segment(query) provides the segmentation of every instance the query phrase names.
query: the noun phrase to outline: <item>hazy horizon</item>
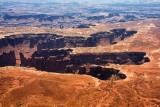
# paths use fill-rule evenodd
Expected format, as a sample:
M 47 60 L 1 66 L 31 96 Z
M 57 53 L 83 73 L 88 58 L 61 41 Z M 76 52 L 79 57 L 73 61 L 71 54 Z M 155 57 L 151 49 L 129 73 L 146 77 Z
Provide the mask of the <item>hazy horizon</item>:
M 3 1 L 5 0 L 0 0 L 0 2 L 18 2 L 33 3 L 41 3 L 56 2 L 60 2 L 64 3 L 77 2 L 82 3 L 82 2 L 97 3 L 124 3 L 128 4 L 128 3 L 133 4 L 137 4 L 152 3 L 160 3 L 160 1 L 158 0 L 120 0 L 122 1 L 116 0 L 108 1 L 104 0 L 98 1 L 100 0 L 40 0 L 42 1 L 36 0 L 9 0 Z

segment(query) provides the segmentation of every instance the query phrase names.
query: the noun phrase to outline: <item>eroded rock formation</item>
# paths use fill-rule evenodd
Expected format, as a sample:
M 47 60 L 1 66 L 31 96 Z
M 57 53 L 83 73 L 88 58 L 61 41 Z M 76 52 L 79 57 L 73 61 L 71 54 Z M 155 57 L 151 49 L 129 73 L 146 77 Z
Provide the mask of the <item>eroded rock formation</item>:
M 89 72 L 87 72 L 87 74 L 102 80 L 106 80 L 112 77 L 113 76 L 115 76 L 116 79 L 125 79 L 126 77 L 126 75 L 122 73 L 119 72 L 121 71 L 111 68 L 104 68 L 100 66 L 91 66 L 89 70 Z
M 70 73 L 87 74 L 93 76 L 100 79 L 105 79 L 109 78 L 113 75 L 118 75 L 118 77 L 122 79 L 123 75 L 120 75 L 115 69 L 109 68 L 104 68 L 100 66 L 106 65 L 110 63 L 117 64 L 128 64 L 132 65 L 135 64 L 137 65 L 142 64 L 149 61 L 149 60 L 150 59 L 145 57 L 146 53 L 144 52 L 123 52 L 115 53 L 117 52 L 107 53 L 91 53 L 73 54 L 71 49 L 66 49 L 68 48 L 85 47 L 94 47 L 100 45 L 113 45 L 126 38 L 132 36 L 136 33 L 138 32 L 134 31 L 126 31 L 126 29 L 113 29 L 108 32 L 101 32 L 93 34 L 90 35 L 85 37 L 81 36 L 63 36 L 55 34 L 42 33 L 38 34 L 23 34 L 13 35 L 0 39 L 0 48 L 4 49 L 5 48 L 12 46 L 10 47 L 16 48 L 16 46 L 20 46 L 24 44 L 28 44 L 23 46 L 27 47 L 26 51 L 20 50 L 20 62 L 21 62 L 20 66 L 29 67 L 34 67 L 39 70 L 51 72 L 66 73 Z M 9 52 L 11 53 L 3 53 L 0 57 L 2 61 L 1 66 L 16 65 L 16 60 L 14 52 Z M 33 52 L 30 53 L 30 55 L 25 55 L 32 49 Z M 88 64 L 90 65 L 87 69 L 86 65 Z M 98 67 L 93 67 L 92 65 L 96 65 Z M 12 60 L 11 62 L 7 60 Z M 17 57 L 17 52 L 16 55 Z
M 118 42 L 123 40 L 128 37 L 132 36 L 136 33 L 138 32 L 136 31 L 127 31 L 124 29 L 112 29 L 114 30 L 110 30 L 110 32 L 102 32 L 96 33 L 91 35 L 94 39 L 97 45 L 101 45 L 106 46 L 104 45 L 114 44 L 118 43 Z
M 109 63 L 116 64 L 120 64 L 137 65 L 142 64 L 149 61 L 149 58 L 144 56 L 147 54 L 144 52 L 125 52 L 105 53 L 91 53 L 74 54 L 70 53 L 73 51 L 70 49 L 61 49 L 49 50 L 45 49 L 47 50 L 37 51 L 33 53 L 31 58 L 28 59 L 24 58 L 23 54 L 21 53 L 20 52 L 21 62 L 21 66 L 24 66 L 35 67 L 36 69 L 50 72 L 67 73 L 71 73 L 76 74 L 74 73 L 82 74 L 86 74 L 102 79 L 106 79 L 112 76 L 113 75 L 118 75 L 119 78 L 124 78 L 124 75 L 118 74 L 119 73 L 115 70 L 111 68 L 103 68 L 103 70 L 101 66 L 109 64 Z M 101 68 L 92 66 L 93 65 L 95 65 L 100 66 L 100 67 Z M 87 69 L 86 65 L 89 65 Z M 104 73 L 108 72 L 107 73 L 107 74 Z M 104 78 L 103 76 L 104 74 Z
M 21 66 L 24 66 L 35 67 L 36 69 L 43 70 L 51 72 L 62 72 L 60 71 L 64 72 L 65 69 L 68 64 L 69 64 L 70 60 L 70 59 L 67 58 L 69 54 L 69 52 L 73 51 L 69 49 L 63 50 L 64 49 L 60 50 L 56 49 L 57 50 L 42 50 L 41 52 L 37 51 L 32 54 L 31 58 L 28 59 L 24 58 L 23 54 L 21 53 L 20 52 L 21 62 Z
M 79 65 L 82 65 L 88 63 L 100 65 L 104 65 L 108 63 L 121 64 L 136 65 L 142 64 L 146 62 L 149 62 L 149 59 L 147 57 L 143 57 L 147 54 L 144 52 L 114 52 L 116 53 L 112 52 L 114 53 L 103 53 L 95 54 L 89 53 L 77 54 L 73 54 L 71 55 L 71 59 L 72 63 Z
M 54 34 L 43 33 L 39 34 L 21 34 L 13 35 L 0 39 L 0 48 L 4 48 L 10 45 L 10 46 L 14 47 L 17 45 L 25 44 L 29 44 L 29 47 L 27 48 L 33 48 L 36 46 L 37 46 L 37 50 L 40 51 L 43 49 L 55 49 L 67 47 L 93 47 L 99 45 L 105 45 L 114 44 L 122 40 L 123 40 L 128 37 L 132 36 L 136 33 L 138 32 L 134 31 L 127 31 L 124 29 L 114 29 L 109 32 L 102 32 L 96 33 L 86 37 L 78 36 L 66 36 L 64 37 L 60 35 Z
M 112 64 L 113 63 L 117 63 L 116 62 L 114 58 L 115 57 L 114 53 L 110 53 L 106 55 L 105 54 L 91 55 L 91 57 L 89 57 L 90 55 L 91 54 L 76 55 L 70 54 L 72 50 L 68 49 L 64 50 L 64 49 L 60 50 L 44 50 L 39 53 L 40 52 L 36 52 L 31 56 L 33 57 L 28 59 L 24 58 L 24 57 L 22 53 L 20 53 L 21 61 L 21 66 L 24 66 L 35 67 L 36 69 L 51 72 L 65 73 L 80 74 L 85 74 L 90 75 L 97 78 L 104 80 L 108 79 L 113 76 L 113 75 L 117 77 L 117 79 L 124 79 L 127 77 L 123 74 L 118 72 L 120 71 L 112 68 L 104 68 L 100 65 L 104 65 L 109 63 L 106 61 L 101 60 L 101 58 L 103 58 L 108 57 L 106 58 L 113 57 L 109 60 L 113 60 Z M 142 53 L 133 53 L 135 54 L 134 58 L 138 57 L 142 57 L 145 55 Z M 124 57 L 128 58 L 130 57 L 125 57 L 129 54 L 119 53 L 117 53 L 117 56 L 120 55 L 119 57 L 123 56 Z M 142 54 L 141 56 L 137 56 L 138 54 Z M 99 59 L 98 64 L 96 58 Z M 139 61 L 144 59 L 140 58 Z M 96 66 L 91 66 L 93 65 L 98 65 Z M 133 60 L 131 57 L 130 60 Z M 126 62 L 127 64 L 127 61 L 123 61 Z M 85 57 L 82 56 L 84 55 Z M 88 56 L 89 58 L 87 58 Z M 123 60 L 125 60 L 124 58 Z

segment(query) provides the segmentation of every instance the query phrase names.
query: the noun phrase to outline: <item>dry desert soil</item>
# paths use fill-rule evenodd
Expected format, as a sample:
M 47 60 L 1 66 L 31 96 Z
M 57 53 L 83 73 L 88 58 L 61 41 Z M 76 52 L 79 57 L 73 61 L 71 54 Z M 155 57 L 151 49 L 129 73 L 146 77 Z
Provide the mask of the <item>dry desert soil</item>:
M 134 36 L 124 40 L 114 45 L 108 46 L 86 47 L 81 47 L 74 49 L 74 53 L 81 53 L 108 52 L 135 51 L 146 52 L 148 57 L 150 58 L 150 62 L 145 63 L 141 65 L 121 65 L 113 64 L 107 65 L 120 70 L 127 75 L 127 79 L 114 81 L 113 79 L 107 80 L 101 80 L 87 75 L 51 73 L 43 71 L 39 71 L 33 68 L 18 67 L 13 67 L 9 66 L 0 68 L 0 107 L 160 107 L 160 19 L 147 19 L 147 20 L 122 23 L 111 24 L 105 25 L 100 25 L 94 26 L 90 28 L 80 29 L 63 29 L 41 28 L 24 27 L 10 28 L 0 28 L 0 36 L 2 37 L 7 35 L 24 33 L 37 33 L 46 32 L 55 33 L 63 35 L 80 35 L 85 36 L 95 32 L 105 31 L 114 28 L 125 28 L 135 30 L 139 32 Z

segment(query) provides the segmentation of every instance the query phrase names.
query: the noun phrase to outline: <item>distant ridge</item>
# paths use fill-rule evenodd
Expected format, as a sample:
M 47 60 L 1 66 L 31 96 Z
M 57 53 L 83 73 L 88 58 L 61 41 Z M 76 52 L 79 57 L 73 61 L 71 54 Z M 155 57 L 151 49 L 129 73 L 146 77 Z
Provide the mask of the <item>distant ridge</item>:
M 86 2 L 89 3 L 95 3 L 100 4 L 104 3 L 113 4 L 117 3 L 130 4 L 151 4 L 149 3 L 156 4 L 160 4 L 160 1 L 158 0 L 120 0 L 122 1 L 114 0 L 110 1 L 102 0 L 101 1 L 97 0 L 40 0 L 42 1 L 36 0 L 20 0 L 22 1 L 18 0 L 8 0 L 6 1 L 0 0 L 0 2 L 13 2 L 17 3 L 15 2 L 19 3 L 17 2 L 32 3 L 47 3 L 51 2 L 58 3 L 69 3 L 73 2 L 82 3 Z

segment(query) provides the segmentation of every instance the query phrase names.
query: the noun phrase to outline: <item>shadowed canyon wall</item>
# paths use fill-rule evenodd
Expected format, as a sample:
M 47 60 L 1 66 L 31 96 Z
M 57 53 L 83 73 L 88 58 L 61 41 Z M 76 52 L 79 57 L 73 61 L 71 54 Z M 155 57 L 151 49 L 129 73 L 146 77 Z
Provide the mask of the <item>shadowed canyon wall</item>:
M 114 29 L 107 32 L 102 32 L 96 33 L 86 37 L 78 36 L 60 36 L 62 35 L 44 33 L 40 34 L 20 34 L 8 36 L 4 38 L 0 39 L 0 48 L 5 48 L 8 46 L 10 46 L 15 47 L 16 45 L 25 44 L 29 44 L 30 47 L 28 48 L 33 48 L 36 46 L 37 46 L 37 50 L 39 51 L 43 49 L 54 49 L 68 47 L 68 48 L 73 47 L 71 48 L 80 47 L 94 47 L 100 45 L 104 45 L 115 44 L 120 41 L 123 40 L 128 37 L 132 36 L 136 33 L 138 32 L 134 31 L 127 31 L 124 29 Z
M 120 72 L 114 69 L 108 68 L 106 68 L 106 69 L 101 66 L 103 66 L 111 63 L 116 64 L 138 65 L 139 65 L 150 61 L 148 57 L 145 57 L 146 53 L 144 52 L 131 52 L 105 53 L 88 53 L 76 54 L 72 54 L 72 50 L 70 49 L 56 49 L 54 50 L 47 50 L 37 51 L 33 53 L 31 58 L 25 58 L 22 53 L 20 53 L 21 59 L 21 66 L 35 67 L 35 68 L 39 70 L 51 72 L 66 73 L 71 73 L 76 74 L 74 73 L 82 74 L 86 74 L 91 75 L 95 77 L 103 79 L 106 78 L 106 79 L 110 77 L 110 76 L 114 74 L 119 76 L 119 77 L 123 78 L 126 76 L 118 74 Z M 99 71 L 93 70 L 97 68 L 98 70 L 97 66 L 101 68 L 100 69 Z M 101 76 L 102 73 L 103 75 L 103 72 L 106 72 L 105 77 Z M 92 73 L 92 71 L 94 72 L 96 73 Z
M 15 66 L 16 64 L 16 59 L 14 51 L 11 51 L 8 53 L 3 52 L 2 56 L 1 54 L 0 57 L 0 67 L 9 66 Z
M 100 45 L 102 46 L 113 45 L 125 39 L 126 38 L 133 36 L 133 35 L 138 32 L 134 31 L 126 31 L 126 29 L 114 29 L 107 32 L 99 32 L 86 37 L 80 36 L 60 36 L 62 35 L 44 33 L 38 34 L 23 34 L 13 35 L 0 39 L 0 47 L 2 50 L 1 52 L 9 47 L 13 47 L 15 50 L 10 52 L 11 53 L 3 53 L 0 57 L 0 66 L 8 66 L 12 65 L 12 66 L 16 65 L 16 60 L 17 52 L 15 56 L 16 47 L 17 46 L 21 46 L 26 43 L 28 47 L 24 47 L 30 49 L 37 48 L 32 53 L 30 57 L 25 57 L 25 56 L 27 52 L 21 50 L 19 53 L 20 62 L 20 66 L 27 67 L 34 67 L 39 70 L 51 72 L 81 74 L 85 74 L 93 76 L 100 79 L 107 79 L 111 77 L 112 75 L 116 75 L 119 79 L 123 79 L 127 77 L 123 74 L 121 74 L 118 70 L 111 68 L 103 68 L 103 66 L 111 63 L 116 64 L 122 64 L 137 65 L 142 64 L 149 61 L 149 58 L 145 57 L 146 53 L 144 52 L 123 52 L 115 53 L 117 52 L 109 53 L 91 53 L 73 54 L 72 52 L 73 50 L 68 48 L 85 47 L 94 47 Z

